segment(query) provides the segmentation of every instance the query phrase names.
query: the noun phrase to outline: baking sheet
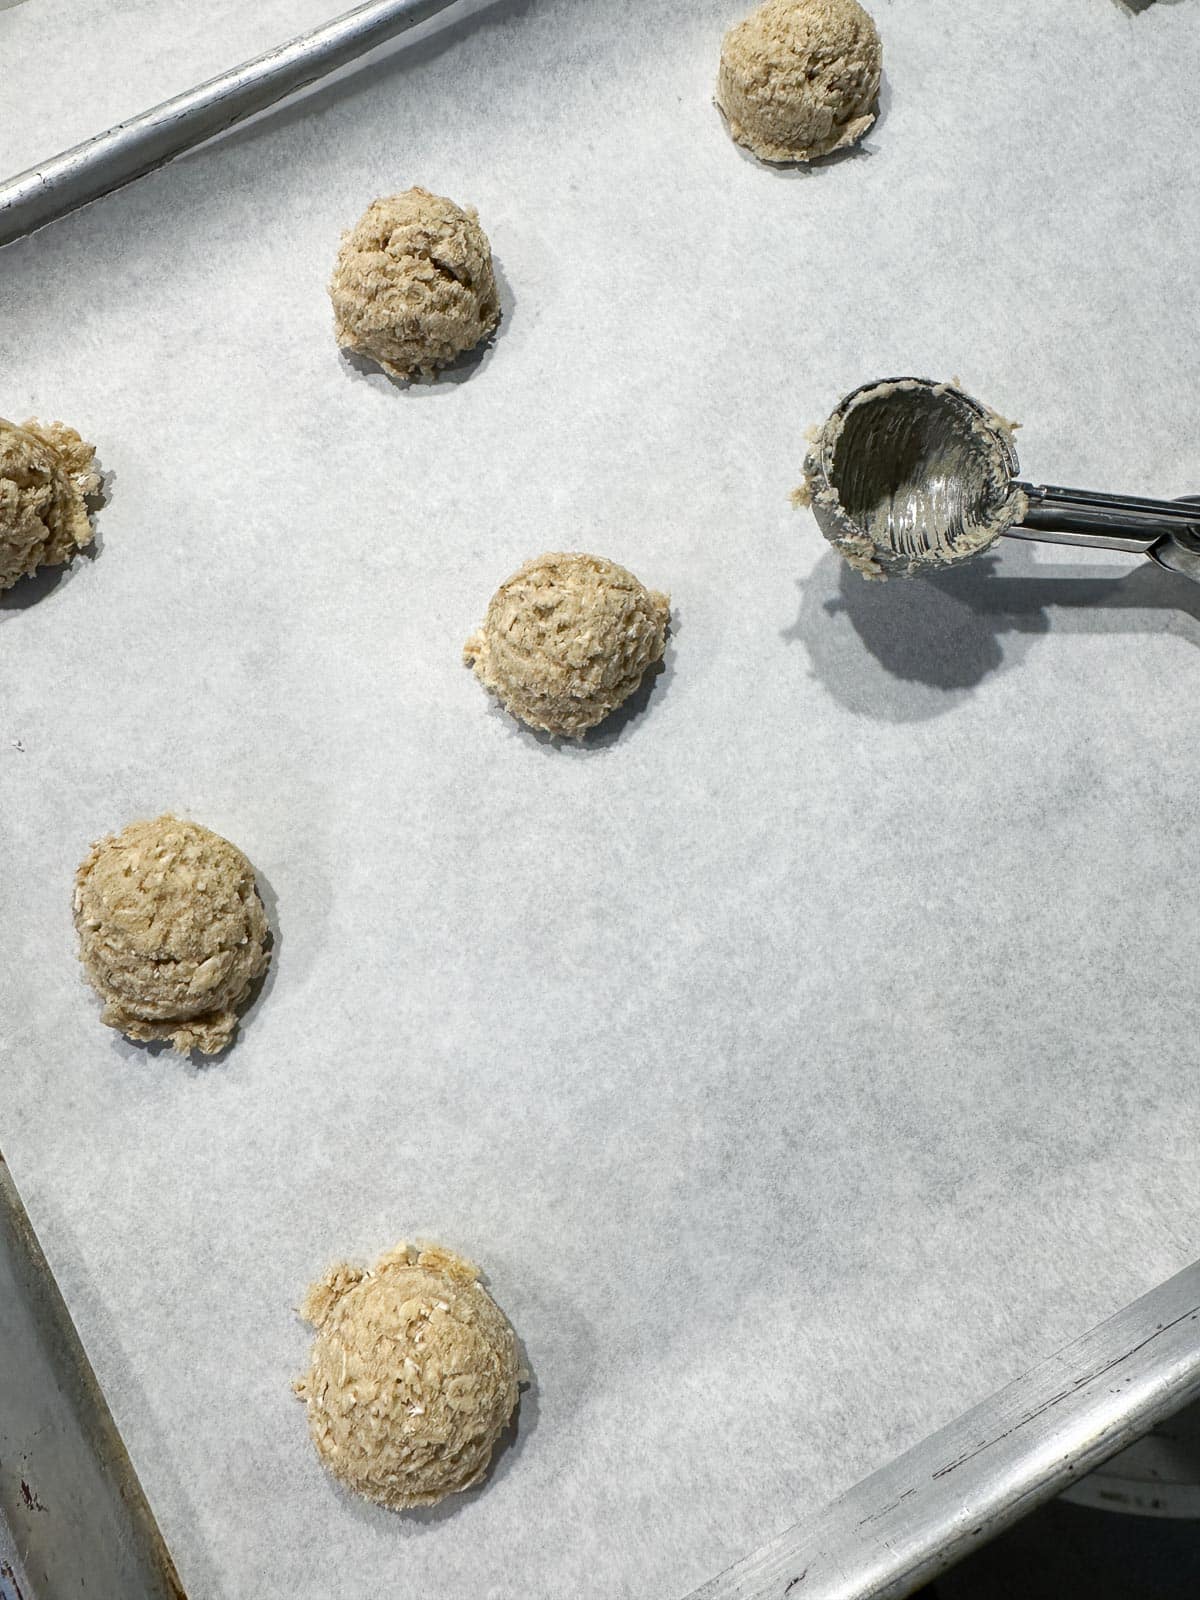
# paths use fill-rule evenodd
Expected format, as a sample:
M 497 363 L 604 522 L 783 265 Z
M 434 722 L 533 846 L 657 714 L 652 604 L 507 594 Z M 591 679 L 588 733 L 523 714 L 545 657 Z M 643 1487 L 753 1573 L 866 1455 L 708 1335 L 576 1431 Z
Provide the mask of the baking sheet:
M 96 558 L 0 600 L 1 1112 L 6 1153 L 192 1600 L 427 1593 L 450 1600 L 678 1597 L 1188 1261 L 1200 1216 L 1192 958 L 1200 922 L 1191 885 L 1200 589 L 1131 560 L 1017 545 L 935 583 L 865 587 L 786 498 L 799 476 L 804 430 L 860 380 L 905 371 L 950 377 L 1024 425 L 1018 445 L 1030 476 L 1144 493 L 1197 493 L 1195 4 L 1157 4 L 1135 16 L 1109 0 L 875 0 L 887 58 L 883 116 L 861 153 L 801 174 L 760 168 L 730 145 L 709 97 L 727 3 L 538 2 L 480 7 L 0 256 L 0 413 L 62 417 L 96 440 L 111 481 Z M 402 1236 L 433 1236 L 482 1260 L 536 1375 L 490 1485 L 441 1511 L 401 1519 L 351 1501 L 321 1475 L 289 1386 L 307 1351 L 293 1305 L 330 1259 L 369 1258 Z M 278 938 L 276 964 L 233 1052 L 204 1066 L 134 1047 L 102 1028 L 74 961 L 69 879 L 93 836 L 170 806 L 228 834 L 259 869 Z M 667 668 L 635 711 L 584 749 L 548 747 L 494 711 L 458 656 L 498 580 L 542 548 L 596 549 L 674 596 Z M 0 15 L 6 75 L 0 166 L 11 171 L 320 17 L 322 8 L 28 1 Z M 374 195 L 415 181 L 478 206 L 503 274 L 501 335 L 476 368 L 407 392 L 338 358 L 323 289 L 339 233 Z
M 0 1600 L 181 1600 L 182 1589 L 141 1489 L 4 1162 L 0 1156 Z
M 23 1572 L 18 1554 L 5 1518 L 0 1512 L 0 1600 L 36 1600 Z

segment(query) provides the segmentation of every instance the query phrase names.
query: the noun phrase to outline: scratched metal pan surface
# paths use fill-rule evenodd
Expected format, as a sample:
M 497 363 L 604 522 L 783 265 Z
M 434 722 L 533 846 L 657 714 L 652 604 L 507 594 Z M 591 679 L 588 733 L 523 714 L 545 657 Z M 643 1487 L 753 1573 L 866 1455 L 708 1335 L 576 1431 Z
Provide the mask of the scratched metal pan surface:
M 33 1222 L 188 1591 L 196 1599 L 683 1600 L 1187 1267 L 1200 1233 L 1195 762 L 1200 743 L 1200 588 L 1135 558 L 1017 544 L 925 582 L 864 583 L 791 503 L 812 426 L 857 384 L 898 372 L 953 380 L 1020 426 L 1021 471 L 1033 479 L 1163 497 L 1198 493 L 1200 0 L 1131 9 L 1106 0 L 874 0 L 886 58 L 881 117 L 859 150 L 803 171 L 762 167 L 732 143 L 711 100 L 722 31 L 749 0 L 474 0 L 436 25 L 0 254 L 0 416 L 61 418 L 96 442 L 107 481 L 96 555 L 0 599 L 0 1136 Z M 310 1347 L 294 1308 L 333 1261 L 368 1261 L 403 1237 L 437 1239 L 481 1262 L 534 1375 L 489 1481 L 432 1513 L 399 1517 L 351 1499 L 320 1468 L 292 1387 Z M 169 808 L 218 829 L 253 861 L 276 933 L 273 967 L 227 1054 L 205 1063 L 134 1045 L 104 1027 L 75 960 L 71 879 L 93 838 Z M 0 170 L 13 172 L 321 21 L 338 0 L 28 0 L 0 11 Z M 548 745 L 492 705 L 460 657 L 496 586 L 530 556 L 566 548 L 609 556 L 673 599 L 666 669 L 583 747 Z M 492 346 L 434 383 L 406 389 L 338 355 L 326 289 L 339 236 L 373 197 L 417 184 L 477 207 L 498 258 L 503 319 Z
M 65 1305 L 59 1293 L 4 1160 L 0 1156 L 0 1595 L 6 1600 L 183 1600 L 183 1589 Z

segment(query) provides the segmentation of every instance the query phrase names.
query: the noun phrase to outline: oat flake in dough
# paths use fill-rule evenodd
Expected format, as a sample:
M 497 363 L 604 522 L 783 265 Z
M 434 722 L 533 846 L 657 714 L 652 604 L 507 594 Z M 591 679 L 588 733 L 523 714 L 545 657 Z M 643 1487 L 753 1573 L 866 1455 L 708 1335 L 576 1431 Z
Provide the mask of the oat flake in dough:
M 269 963 L 267 921 L 249 861 L 230 841 L 195 823 L 164 815 L 150 821 L 136 821 L 94 845 L 75 876 L 74 917 L 85 975 L 104 1003 L 101 1021 L 136 1040 L 169 1040 L 177 1051 L 215 1054 L 228 1044 L 237 1027 L 237 1011 Z
M 515 1337 L 507 1319 L 481 1285 L 475 1265 L 436 1245 L 418 1249 L 403 1244 L 381 1257 L 371 1271 L 339 1264 L 310 1289 L 300 1314 L 316 1329 L 309 1370 L 294 1388 L 306 1404 L 310 1436 L 326 1469 L 353 1490 L 384 1507 L 397 1510 L 434 1504 L 482 1481 L 498 1440 L 516 1408 L 521 1372 Z
M 329 287 L 338 342 L 344 349 L 374 361 L 393 376 L 406 380 L 431 375 L 480 343 L 497 326 L 500 310 L 489 242 L 475 212 L 417 186 L 404 192 L 376 199 L 342 241 Z
M 0 593 L 43 566 L 62 565 L 92 541 L 93 533 L 85 498 L 97 492 L 100 480 L 94 466 L 94 446 L 84 441 L 76 431 L 58 422 L 44 425 L 31 420 L 19 426 L 0 418 Z
M 883 50 L 874 22 L 857 0 L 769 0 L 729 30 L 722 44 L 716 98 L 733 138 L 761 159 L 773 162 L 806 162 L 856 143 L 876 119 Z

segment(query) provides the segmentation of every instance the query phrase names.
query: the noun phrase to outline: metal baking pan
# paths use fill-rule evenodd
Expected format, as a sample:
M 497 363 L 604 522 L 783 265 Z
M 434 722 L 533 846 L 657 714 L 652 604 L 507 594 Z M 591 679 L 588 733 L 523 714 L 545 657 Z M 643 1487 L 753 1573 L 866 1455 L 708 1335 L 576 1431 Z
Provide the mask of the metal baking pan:
M 1194 1263 L 853 1487 L 810 1520 L 787 1530 L 687 1598 L 695 1600 L 902 1600 L 1061 1491 L 1089 1504 L 1094 1494 L 1079 1491 L 1088 1474 L 1200 1396 L 1200 1262 Z M 1103 1480 L 1097 1475 L 1094 1495 L 1103 1494 Z
M 362 67 L 3 251 L 0 412 L 60 417 L 96 443 L 111 486 L 96 557 L 2 601 L 5 961 L 0 966 L 4 1140 L 63 1289 L 193 1600 L 482 1600 L 727 1600 L 864 1600 L 900 1594 L 1188 1396 L 1200 1361 L 1196 1291 L 1178 1283 L 1200 1231 L 1194 976 L 1200 907 L 1188 883 L 1200 714 L 1200 588 L 1149 563 L 1018 544 L 930 583 L 866 585 L 791 506 L 808 426 L 858 381 L 892 370 L 949 376 L 1023 424 L 1022 457 L 1057 480 L 1170 496 L 1197 492 L 1192 286 L 1171 248 L 1200 230 L 1196 126 L 1178 114 L 1200 67 L 1191 7 L 1159 4 L 1137 19 L 1097 0 L 879 0 L 889 93 L 869 150 L 801 176 L 740 158 L 710 101 L 722 31 L 749 0 L 466 0 L 473 15 Z M 320 1468 L 291 1388 L 309 1338 L 292 1307 L 329 1262 L 370 1259 L 405 1235 L 436 1238 L 480 1260 L 536 1374 L 516 1437 L 485 1488 L 440 1513 L 400 1519 L 351 1499 Z M 173 808 L 233 839 L 270 889 L 277 959 L 229 1057 L 208 1067 L 141 1050 L 102 1027 L 71 950 L 70 879 L 90 839 Z M 591 748 L 551 750 L 489 708 L 459 652 L 504 575 L 559 543 L 609 556 L 670 593 L 678 619 L 666 668 L 637 712 Z M 29 4 L 0 10 L 9 118 L 0 119 L 0 173 L 17 170 L 329 17 L 332 0 Z M 372 197 L 418 181 L 478 208 L 502 268 L 506 312 L 493 349 L 442 382 L 402 392 L 339 357 L 324 289 L 339 236 Z
M 0 1600 L 78 1600 L 183 1600 L 185 1592 L 6 1165 L 0 1155 Z

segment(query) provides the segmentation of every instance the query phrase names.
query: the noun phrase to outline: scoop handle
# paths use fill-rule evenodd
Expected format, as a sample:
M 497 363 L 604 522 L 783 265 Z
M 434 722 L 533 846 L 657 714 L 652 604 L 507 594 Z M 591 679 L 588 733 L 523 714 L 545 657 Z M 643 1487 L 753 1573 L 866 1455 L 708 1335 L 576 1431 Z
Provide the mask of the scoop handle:
M 1021 526 L 1006 530 L 1012 536 L 1147 554 L 1162 539 L 1195 540 L 1200 547 L 1200 507 L 1189 503 L 1019 482 L 1013 485 L 1026 495 L 1028 506 Z

